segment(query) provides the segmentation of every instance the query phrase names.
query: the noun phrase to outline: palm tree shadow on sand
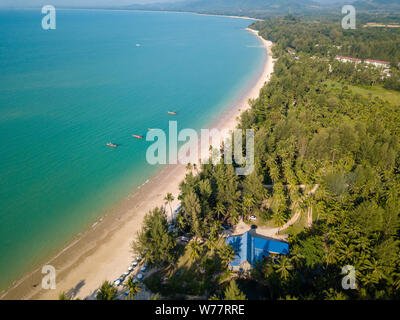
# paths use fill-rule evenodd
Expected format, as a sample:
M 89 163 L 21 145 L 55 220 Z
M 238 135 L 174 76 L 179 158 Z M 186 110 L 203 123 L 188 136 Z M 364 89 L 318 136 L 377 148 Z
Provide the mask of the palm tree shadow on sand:
M 76 296 L 80 290 L 85 284 L 85 280 L 81 280 L 77 285 L 69 290 L 66 294 L 68 297 L 72 299 L 76 297 Z

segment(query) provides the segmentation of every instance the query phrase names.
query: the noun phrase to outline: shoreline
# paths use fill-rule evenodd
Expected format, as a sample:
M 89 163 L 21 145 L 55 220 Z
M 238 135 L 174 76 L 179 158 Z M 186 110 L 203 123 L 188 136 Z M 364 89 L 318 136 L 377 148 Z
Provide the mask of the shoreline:
M 41 290 L 41 268 L 36 269 L 19 280 L 0 296 L 0 299 L 57 299 L 60 292 L 73 292 L 73 297 L 83 299 L 92 295 L 105 279 L 112 281 L 120 276 L 132 262 L 132 254 L 130 246 L 141 226 L 145 214 L 155 207 L 164 205 L 163 197 L 170 191 L 176 199 L 179 192 L 179 183 L 183 180 L 186 173 L 185 164 L 166 165 L 158 171 L 142 185 L 133 191 L 130 195 L 107 214 L 97 221 L 87 230 L 79 235 L 57 254 L 44 264 L 52 264 L 57 269 L 57 290 Z M 263 69 L 247 91 L 236 100 L 218 120 L 210 124 L 209 128 L 226 129 L 234 129 L 238 123 L 238 118 L 242 112 L 250 108 L 248 100 L 258 98 L 261 87 L 269 80 L 274 68 L 274 61 L 271 50 L 272 43 L 261 38 L 257 31 L 247 28 L 245 29 L 257 36 L 267 53 Z M 178 201 L 174 200 L 171 208 L 176 209 Z
M 189 14 L 209 16 L 230 18 L 250 20 L 257 21 L 263 21 L 262 19 L 251 17 L 246 16 L 224 15 L 203 13 L 194 11 L 181 11 L 159 10 L 138 9 L 116 8 L 102 8 L 96 7 L 92 8 L 82 7 L 83 8 L 77 7 L 58 7 L 57 10 L 75 10 L 80 11 L 78 10 L 93 11 L 106 11 L 135 12 L 148 12 L 175 13 Z M 21 8 L 11 7 L 9 8 L 4 8 L 7 10 L 39 10 L 43 7 L 23 7 Z

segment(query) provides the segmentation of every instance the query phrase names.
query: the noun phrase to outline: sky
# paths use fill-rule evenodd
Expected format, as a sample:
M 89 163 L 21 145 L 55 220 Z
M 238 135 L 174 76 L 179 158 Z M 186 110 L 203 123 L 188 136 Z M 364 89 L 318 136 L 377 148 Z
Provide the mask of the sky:
M 49 4 L 56 6 L 94 6 L 109 6 L 111 5 L 116 6 L 120 6 L 127 5 L 135 3 L 143 3 L 166 2 L 175 2 L 179 0 L 0 0 L 0 6 L 7 7 L 34 7 L 41 6 Z

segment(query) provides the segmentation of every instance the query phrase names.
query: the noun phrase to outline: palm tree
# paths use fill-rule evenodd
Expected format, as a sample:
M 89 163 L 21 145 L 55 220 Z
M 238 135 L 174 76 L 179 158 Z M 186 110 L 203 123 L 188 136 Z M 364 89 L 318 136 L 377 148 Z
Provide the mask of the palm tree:
M 186 170 L 191 172 L 193 168 L 192 164 L 189 162 L 188 164 L 187 162 L 186 169 Z
M 357 254 L 352 245 L 350 245 L 350 246 L 344 243 L 339 243 L 338 257 L 338 261 L 345 263 L 344 262 L 351 264 L 356 254 Z
M 185 211 L 190 215 L 191 221 L 191 229 L 195 234 L 196 236 L 201 237 L 202 237 L 203 233 L 203 227 L 200 215 L 201 213 L 201 207 L 199 199 L 196 193 L 195 193 L 191 191 L 184 197 L 183 203 L 184 202 Z
M 293 212 L 297 212 L 301 207 L 303 200 L 301 196 L 296 192 L 292 192 L 290 196 L 291 203 L 290 208 Z
M 380 280 L 385 279 L 387 279 L 387 277 L 382 269 L 381 265 L 380 264 L 376 259 L 372 257 L 370 260 L 366 260 L 363 269 L 368 271 L 368 273 L 364 280 L 365 283 L 369 283 L 378 284 Z
M 181 213 L 177 215 L 176 220 L 177 226 L 179 230 L 185 230 L 187 225 L 186 217 L 182 214 Z
M 227 287 L 225 291 L 225 296 L 224 300 L 246 300 L 246 296 L 245 295 L 238 287 L 235 280 L 233 279 L 232 279 Z
M 276 264 L 275 266 L 276 270 L 285 281 L 288 277 L 289 277 L 290 273 L 289 271 L 293 269 L 293 266 L 289 258 L 285 256 L 282 256 L 278 262 L 277 266 Z
M 210 254 L 213 255 L 215 249 L 216 249 L 218 242 L 219 237 L 219 233 L 221 229 L 221 223 L 217 220 L 213 220 L 210 224 L 210 230 L 208 236 L 208 237 L 205 243 L 206 247 L 210 250 Z
M 194 240 L 192 240 L 188 245 L 189 254 L 191 258 L 193 261 L 197 260 L 200 256 L 201 251 L 202 247 L 202 246 L 198 241 Z
M 225 211 L 226 210 L 224 205 L 220 202 L 219 201 L 216 205 L 216 209 L 215 210 L 217 214 L 218 219 L 220 219 L 220 217 L 224 215 Z
M 212 255 L 217 244 L 217 240 L 215 238 L 211 237 L 209 237 L 206 242 L 205 244 L 210 251 L 211 256 Z
M 172 209 L 171 204 L 174 200 L 174 198 L 172 194 L 171 193 L 167 193 L 166 197 L 164 198 L 165 204 L 169 204 L 171 212 L 171 217 L 172 215 Z
M 285 213 L 282 211 L 280 210 L 273 215 L 273 219 L 276 224 L 278 227 L 282 227 L 285 223 Z
M 235 253 L 231 245 L 225 245 L 219 250 L 218 254 L 222 261 L 222 264 L 227 267 L 232 260 L 234 259 L 235 255 Z
M 315 194 L 316 199 L 319 200 L 329 200 L 330 196 L 330 195 L 325 185 L 320 185 L 316 191 Z
M 150 296 L 150 300 L 160 300 L 160 298 L 159 293 L 154 294 L 151 298 Z
M 247 195 L 245 195 L 243 201 L 243 213 L 247 213 L 245 214 L 243 214 L 243 218 L 249 216 L 251 213 L 251 211 L 254 206 L 256 202 L 253 196 L 249 194 Z
M 279 168 L 275 165 L 269 168 L 270 176 L 273 182 L 277 182 L 278 181 L 280 177 L 280 173 Z
M 141 288 L 137 281 L 133 281 L 133 277 L 131 275 L 124 286 L 126 288 L 129 290 L 128 299 L 134 300 L 135 297 L 137 293 L 141 292 Z
M 334 246 L 327 246 L 325 250 L 325 262 L 327 266 L 332 263 L 336 262 L 336 252 L 333 247 Z
M 71 300 L 71 299 L 65 292 L 61 292 L 58 297 L 58 300 Z
M 116 298 L 117 292 L 117 288 L 113 287 L 111 283 L 108 281 L 104 281 L 99 290 L 97 293 L 96 298 L 98 300 L 115 300 Z
M 302 254 L 298 252 L 295 252 L 291 254 L 291 258 L 290 259 L 294 266 L 301 267 L 303 263 L 304 258 L 306 258 Z
M 399 278 L 394 281 L 394 285 L 396 289 L 396 290 L 400 290 L 400 278 Z M 397 278 L 399 275 L 400 274 L 396 274 Z
M 308 214 L 308 210 L 309 210 L 306 203 L 305 199 L 299 204 L 299 208 L 298 210 L 302 216 L 306 215 Z

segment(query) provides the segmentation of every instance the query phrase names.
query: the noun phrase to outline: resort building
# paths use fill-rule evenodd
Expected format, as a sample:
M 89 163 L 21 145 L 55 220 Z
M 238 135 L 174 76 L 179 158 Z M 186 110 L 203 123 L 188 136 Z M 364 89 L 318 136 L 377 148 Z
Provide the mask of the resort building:
M 292 49 L 287 49 L 287 51 L 288 53 L 293 55 L 296 54 L 296 51 Z
M 336 56 L 335 59 L 342 62 L 351 62 L 357 64 L 361 63 L 362 61 L 361 59 L 348 57 L 340 56 Z
M 368 59 L 363 62 L 367 64 L 374 65 L 376 67 L 389 68 L 390 66 L 390 62 L 385 61 L 381 61 L 369 59 Z
M 247 271 L 255 266 L 255 263 L 272 254 L 278 255 L 283 254 L 285 255 L 289 253 L 289 247 L 288 243 L 270 239 L 261 235 L 257 234 L 252 230 L 240 235 L 233 236 L 226 238 L 226 244 L 233 247 L 235 254 L 234 260 L 230 264 L 230 269 L 234 271 L 242 270 Z

